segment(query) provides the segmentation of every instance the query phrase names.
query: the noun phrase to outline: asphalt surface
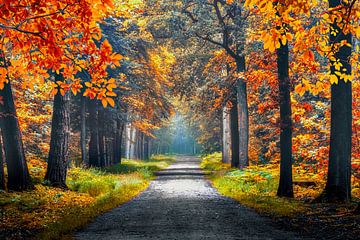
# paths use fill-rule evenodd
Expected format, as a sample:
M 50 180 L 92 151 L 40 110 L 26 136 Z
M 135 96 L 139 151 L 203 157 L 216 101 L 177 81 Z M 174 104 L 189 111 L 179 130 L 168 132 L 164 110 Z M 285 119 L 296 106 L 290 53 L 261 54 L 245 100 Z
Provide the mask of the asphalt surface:
M 260 216 L 252 210 L 243 206 L 231 199 L 221 196 L 204 177 L 204 173 L 199 166 L 200 159 L 194 157 L 180 156 L 175 163 L 168 168 L 158 173 L 158 178 L 152 181 L 148 189 L 132 200 L 98 217 L 91 223 L 83 229 L 74 234 L 74 238 L 79 240 L 102 239 L 135 239 L 162 239 L 166 240 L 175 239 L 183 240 L 190 239 L 303 239 L 294 233 L 280 229 L 268 218 Z

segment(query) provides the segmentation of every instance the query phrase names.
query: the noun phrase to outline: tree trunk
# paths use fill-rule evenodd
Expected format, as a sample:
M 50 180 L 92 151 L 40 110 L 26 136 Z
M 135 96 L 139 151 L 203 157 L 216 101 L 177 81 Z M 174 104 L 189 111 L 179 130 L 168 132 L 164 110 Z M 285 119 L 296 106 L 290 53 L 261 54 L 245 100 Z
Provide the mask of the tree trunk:
M 248 154 L 249 132 L 249 119 L 248 108 L 247 93 L 247 89 L 246 82 L 241 78 L 237 80 L 237 87 L 236 85 L 237 91 L 238 115 L 239 139 L 239 162 L 238 167 L 241 169 L 245 167 L 249 166 Z M 237 60 L 236 58 L 237 73 L 245 73 L 245 56 L 240 56 Z
M 8 190 L 12 190 L 19 191 L 33 189 L 34 187 L 31 181 L 29 173 L 26 162 L 23 145 L 21 133 L 16 111 L 10 81 L 7 83 L 5 83 L 4 89 L 0 91 L 0 95 L 2 98 L 3 104 L 0 104 L 0 115 L 2 119 L 2 127 L 3 141 L 5 153 L 5 159 L 7 164 L 8 178 Z
M 59 89 L 54 99 L 51 135 L 50 148 L 48 160 L 47 171 L 45 176 L 45 180 L 49 182 L 52 186 L 64 188 L 67 188 L 66 182 L 68 159 L 69 146 L 70 124 L 69 105 L 70 97 L 69 92 L 66 92 L 64 96 L 62 96 Z M 55 76 L 56 81 L 62 81 L 65 79 L 60 74 Z
M 98 108 L 96 100 L 92 100 L 90 101 L 89 102 L 89 125 L 90 131 L 89 152 L 89 166 L 92 167 L 100 167 L 100 161 L 99 142 L 98 121 Z
M 131 131 L 130 148 L 130 159 L 136 159 L 136 155 L 135 157 L 136 151 L 136 137 L 137 133 L 136 128 L 131 125 Z
M 2 134 L 0 129 L 0 190 L 5 190 L 5 180 L 4 163 L 4 155 L 2 141 Z
M 231 140 L 231 167 L 239 167 L 239 134 L 238 115 L 238 110 L 236 97 L 234 97 L 234 98 L 231 102 L 232 105 L 230 111 L 230 122 Z
M 121 163 L 122 142 L 122 138 L 124 129 L 124 125 L 120 119 L 117 119 L 116 122 L 116 132 L 114 138 L 114 147 L 113 145 L 114 151 L 114 164 L 118 164 Z
M 146 159 L 145 154 L 145 134 L 143 133 L 141 133 L 141 159 L 144 160 Z
M 280 180 L 278 189 L 277 194 L 280 197 L 293 197 L 292 166 L 292 120 L 290 92 L 291 87 L 289 75 L 289 54 L 288 45 L 283 45 L 281 42 L 281 47 L 277 51 L 277 62 L 278 74 L 279 88 L 280 120 L 280 156 Z
M 105 149 L 105 125 L 104 123 L 105 119 L 104 115 L 105 113 L 103 108 L 101 106 L 98 110 L 98 124 L 97 122 L 99 141 L 99 145 L 100 163 L 100 167 L 104 167 L 106 166 Z
M 352 86 L 350 81 L 346 82 L 338 77 L 338 84 L 332 84 L 331 89 L 331 122 L 330 145 L 329 162 L 327 182 L 324 194 L 327 201 L 349 201 L 351 198 L 351 159 L 352 137 Z M 351 66 L 349 60 L 352 51 L 351 44 L 352 37 L 351 34 L 344 35 L 341 28 L 338 25 L 335 18 L 335 22 L 330 26 L 339 32 L 336 36 L 330 34 L 330 41 L 332 44 L 339 43 L 342 41 L 346 41 L 350 45 L 341 47 L 335 54 L 335 59 L 339 60 L 342 64 L 340 72 L 351 75 Z M 329 0 L 329 7 L 334 8 L 344 4 L 339 0 Z M 331 74 L 335 75 L 334 61 L 331 61 Z
M 230 164 L 231 162 L 231 141 L 230 122 L 230 110 L 229 108 L 225 106 L 223 109 L 223 119 L 222 123 L 223 137 L 222 162 Z M 195 147 L 196 146 L 194 142 L 194 149 Z
M 82 164 L 86 165 L 87 167 L 88 163 L 87 161 L 86 142 L 86 112 L 87 98 L 85 97 L 81 97 L 81 112 L 80 125 L 81 130 L 80 134 L 80 142 L 81 152 Z
M 149 160 L 150 156 L 149 151 L 149 138 L 148 136 L 144 136 L 144 160 Z
M 131 130 L 130 123 L 126 123 L 126 125 L 125 130 L 126 128 L 125 137 L 125 158 L 130 159 L 130 154 L 131 138 Z

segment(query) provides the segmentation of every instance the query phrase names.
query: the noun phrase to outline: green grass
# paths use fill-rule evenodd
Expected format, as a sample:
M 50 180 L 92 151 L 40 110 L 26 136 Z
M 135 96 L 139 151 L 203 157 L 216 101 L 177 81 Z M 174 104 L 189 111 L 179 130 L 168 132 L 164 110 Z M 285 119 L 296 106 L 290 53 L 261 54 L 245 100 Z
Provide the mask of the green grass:
M 252 166 L 243 170 L 231 169 L 228 165 L 221 163 L 221 153 L 217 153 L 205 156 L 204 155 L 201 165 L 205 170 L 213 171 L 210 178 L 214 187 L 222 194 L 238 201 L 244 205 L 252 208 L 261 213 L 280 216 L 292 216 L 297 213 L 304 212 L 307 208 L 306 204 L 296 200 L 276 197 L 276 194 L 279 178 L 277 169 L 275 169 L 270 165 L 264 165 Z
M 122 163 L 108 168 L 104 169 L 107 173 L 122 174 L 126 174 L 130 173 L 137 172 L 141 173 L 145 178 L 149 179 L 153 177 L 153 173 L 167 167 L 170 162 L 174 161 L 174 158 L 170 156 L 163 155 L 153 156 L 150 160 L 145 161 L 129 160 L 123 160 Z
M 68 179 L 68 185 L 71 190 L 88 194 L 96 199 L 94 203 L 87 206 L 75 206 L 58 221 L 50 225 L 41 233 L 37 237 L 41 239 L 55 239 L 80 227 L 86 224 L 93 218 L 102 213 L 118 206 L 123 203 L 128 201 L 147 188 L 150 181 L 154 176 L 155 172 L 167 167 L 170 163 L 174 161 L 174 157 L 158 155 L 146 161 L 132 160 L 123 160 L 121 164 L 116 165 L 102 169 L 90 169 L 86 170 L 78 168 L 71 170 Z
M 214 171 L 218 171 L 222 170 L 229 169 L 229 164 L 226 164 L 222 163 L 222 153 L 220 152 L 215 152 L 215 153 L 203 156 L 202 157 L 202 161 L 200 166 L 206 171 L 210 172 Z
M 0 214 L 3 216 L 0 219 L 0 236 L 3 231 L 27 238 L 36 235 L 34 239 L 65 239 L 64 235 L 68 234 L 81 227 L 86 224 L 98 215 L 132 199 L 142 191 L 146 189 L 155 172 L 167 167 L 175 159 L 170 156 L 156 156 L 147 161 L 124 160 L 122 164 L 116 165 L 103 169 L 93 169 L 71 168 L 68 173 L 67 183 L 69 190 L 65 190 L 50 187 L 40 183 L 36 184 L 36 189 L 32 191 L 20 192 L 4 192 L 0 194 Z

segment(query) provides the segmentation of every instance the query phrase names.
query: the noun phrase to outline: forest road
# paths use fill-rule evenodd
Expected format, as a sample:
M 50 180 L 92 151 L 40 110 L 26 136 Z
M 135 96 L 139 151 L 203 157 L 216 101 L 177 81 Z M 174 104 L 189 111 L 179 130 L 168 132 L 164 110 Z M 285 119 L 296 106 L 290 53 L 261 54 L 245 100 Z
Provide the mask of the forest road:
M 161 239 L 168 240 L 175 239 L 180 240 L 193 239 L 303 239 L 294 233 L 279 229 L 268 218 L 262 217 L 231 199 L 221 196 L 204 177 L 204 173 L 199 166 L 200 161 L 197 157 L 178 156 L 177 161 L 166 169 L 158 173 L 157 179 L 153 180 L 148 189 L 132 200 L 98 217 L 83 229 L 75 233 L 73 237 L 80 240 L 103 239 L 113 240 L 118 239 L 130 240 L 145 239 Z

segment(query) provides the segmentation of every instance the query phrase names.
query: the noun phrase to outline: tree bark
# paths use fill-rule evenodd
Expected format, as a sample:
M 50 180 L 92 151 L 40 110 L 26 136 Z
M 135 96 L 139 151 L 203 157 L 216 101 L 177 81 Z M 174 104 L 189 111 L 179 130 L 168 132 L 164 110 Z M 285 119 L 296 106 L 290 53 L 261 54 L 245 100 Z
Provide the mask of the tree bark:
M 70 118 L 69 109 L 70 93 L 66 92 L 64 96 L 60 93 L 60 88 L 54 98 L 51 135 L 50 148 L 48 159 L 47 171 L 45 176 L 45 180 L 49 182 L 53 186 L 67 189 L 66 181 L 68 160 L 69 145 L 70 127 Z M 56 75 L 55 78 L 56 81 L 63 81 L 64 79 L 62 75 Z
M 105 114 L 104 110 L 101 106 L 100 109 L 98 106 L 98 124 L 97 122 L 99 141 L 99 145 L 100 163 L 100 167 L 104 167 L 106 166 L 105 149 L 105 123 L 104 125 L 105 118 L 104 114 Z
M 131 130 L 130 123 L 126 123 L 125 132 L 125 158 L 130 159 L 130 148 L 131 142 L 130 144 L 131 138 Z
M 120 119 L 117 119 L 116 122 L 116 132 L 114 138 L 114 147 L 113 145 L 114 151 L 114 164 L 118 164 L 121 163 L 122 145 L 122 138 L 124 129 L 124 125 Z
M 327 181 L 324 194 L 327 201 L 349 201 L 351 198 L 351 159 L 352 137 L 352 85 L 350 81 L 346 82 L 338 78 L 338 84 L 332 84 L 331 89 L 331 120 L 330 141 L 329 164 Z M 351 45 L 352 41 L 352 36 L 349 34 L 345 35 L 342 31 L 341 27 L 339 27 L 336 21 L 330 26 L 339 32 L 336 36 L 330 34 L 330 41 L 333 45 L 342 41 L 346 41 L 351 46 L 342 46 L 335 54 L 335 58 L 341 62 L 341 70 L 344 74 L 344 70 L 347 75 L 351 75 L 351 66 L 349 60 L 352 49 Z M 329 0 L 329 7 L 334 8 L 346 3 L 339 0 Z M 331 73 L 335 75 L 335 71 L 334 62 L 332 61 L 332 65 L 330 69 Z
M 230 122 L 230 110 L 229 108 L 225 106 L 223 109 L 223 119 L 222 123 L 223 127 L 222 126 L 223 134 L 223 141 L 222 162 L 230 164 L 231 162 L 231 141 Z
M 137 133 L 136 128 L 131 125 L 131 133 L 130 137 L 131 135 L 130 142 L 130 159 L 136 159 L 136 139 Z
M 144 136 L 144 160 L 149 160 L 150 156 L 149 151 L 149 138 L 148 136 Z
M 34 187 L 31 180 L 27 166 L 24 151 L 21 132 L 18 120 L 12 92 L 11 87 L 10 81 L 7 83 L 5 83 L 4 89 L 0 91 L 0 95 L 2 98 L 3 104 L 0 104 L 0 116 L 2 119 L 2 127 L 3 141 L 7 166 L 8 174 L 8 190 L 20 191 L 25 190 L 33 189 Z
M 278 189 L 277 194 L 280 197 L 294 197 L 293 191 L 292 168 L 292 120 L 290 91 L 291 87 L 289 75 L 289 54 L 288 45 L 283 45 L 281 42 L 281 47 L 277 49 L 277 66 L 278 70 L 279 92 L 280 116 L 280 156 L 280 180 Z
M 241 78 L 237 80 L 237 91 L 238 113 L 239 137 L 239 162 L 238 167 L 241 169 L 245 167 L 249 166 L 248 152 L 249 136 L 249 115 L 248 110 L 247 89 L 246 82 Z M 237 73 L 241 73 L 245 72 L 245 56 L 240 56 L 236 59 Z
M 2 140 L 2 134 L 0 129 L 0 190 L 5 190 L 5 180 L 4 163 L 4 154 Z
M 81 97 L 81 107 L 80 126 L 81 130 L 80 135 L 80 142 L 81 152 L 82 164 L 83 164 L 87 166 L 88 164 L 87 158 L 86 143 L 86 112 L 87 98 L 85 97 Z
M 234 98 L 231 102 L 232 105 L 230 111 L 230 121 L 231 141 L 231 166 L 236 168 L 239 167 L 239 134 L 238 115 L 238 110 L 236 97 L 234 97 Z
M 100 167 L 100 158 L 99 141 L 98 120 L 98 108 L 97 103 L 95 100 L 91 100 L 90 102 L 89 100 L 89 125 L 90 131 L 89 152 L 89 166 L 92 167 Z

